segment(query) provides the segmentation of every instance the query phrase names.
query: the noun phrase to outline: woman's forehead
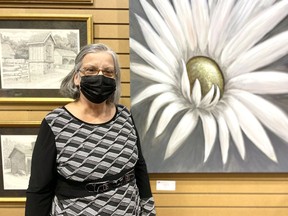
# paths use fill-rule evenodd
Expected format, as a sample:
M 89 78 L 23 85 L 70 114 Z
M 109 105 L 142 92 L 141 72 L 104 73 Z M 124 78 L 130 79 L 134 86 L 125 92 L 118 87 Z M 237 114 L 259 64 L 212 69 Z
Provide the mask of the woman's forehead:
M 110 53 L 106 52 L 100 52 L 96 53 L 89 53 L 83 57 L 82 64 L 89 64 L 98 65 L 99 63 L 99 66 L 106 65 L 114 65 L 114 61 L 112 55 Z

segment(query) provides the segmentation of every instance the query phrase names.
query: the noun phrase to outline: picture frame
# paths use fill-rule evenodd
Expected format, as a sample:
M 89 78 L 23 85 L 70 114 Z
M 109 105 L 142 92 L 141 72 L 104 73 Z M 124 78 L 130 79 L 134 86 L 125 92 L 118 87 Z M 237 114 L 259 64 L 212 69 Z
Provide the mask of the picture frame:
M 30 122 L 0 122 L 0 158 L 1 156 L 0 165 L 1 174 L 2 178 L 0 180 L 0 203 L 5 202 L 23 202 L 26 200 L 26 196 L 25 192 L 28 185 L 30 174 L 31 164 L 31 160 L 33 149 L 33 143 L 35 143 L 37 135 L 39 130 L 40 122 L 38 121 L 32 121 Z
M 60 84 L 65 75 L 70 72 L 73 66 L 74 60 L 81 47 L 92 42 L 93 38 L 93 26 L 92 15 L 70 14 L 65 14 L 61 15 L 57 14 L 15 14 L 13 15 L 0 15 L 0 103 L 35 103 L 40 104 L 45 103 L 62 102 L 66 103 L 70 100 L 61 96 L 59 92 Z
M 131 111 L 140 139 L 143 156 L 146 160 L 148 173 L 288 173 L 288 167 L 288 92 L 287 88 L 288 70 L 288 56 L 286 42 L 282 36 L 288 29 L 288 21 L 287 10 L 281 15 L 281 1 L 266 7 L 260 18 L 258 13 L 251 13 L 248 7 L 242 10 L 237 16 L 250 16 L 239 25 L 234 22 L 235 14 L 230 12 L 236 10 L 239 4 L 231 4 L 229 10 L 215 0 L 213 6 L 207 3 L 192 2 L 187 9 L 187 3 L 166 1 L 166 5 L 154 4 L 152 0 L 148 0 L 144 3 L 139 1 L 130 1 L 129 7 L 130 71 L 130 89 Z M 262 28 L 264 33 L 254 31 L 254 38 L 251 34 L 250 27 L 259 23 L 270 23 Z M 220 13 L 225 12 L 227 19 L 221 20 L 221 28 L 215 12 Z M 203 9 L 205 15 L 195 15 L 195 8 Z M 280 52 L 285 46 L 286 52 Z M 242 46 L 242 51 L 235 48 Z M 274 14 L 269 12 L 276 10 Z M 171 19 L 171 13 L 175 19 Z M 232 53 L 236 54 L 231 58 Z

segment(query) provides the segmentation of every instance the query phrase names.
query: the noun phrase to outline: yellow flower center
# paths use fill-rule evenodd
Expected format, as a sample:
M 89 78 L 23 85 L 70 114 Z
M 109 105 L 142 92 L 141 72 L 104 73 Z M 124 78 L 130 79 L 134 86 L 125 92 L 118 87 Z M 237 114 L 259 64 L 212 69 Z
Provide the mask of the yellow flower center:
M 211 88 L 213 84 L 219 87 L 221 97 L 223 95 L 224 87 L 224 80 L 222 72 L 220 68 L 217 63 L 213 60 L 207 57 L 201 56 L 197 56 L 190 59 L 189 60 L 186 65 L 187 69 L 188 77 L 190 82 L 191 90 L 192 91 L 193 86 L 196 79 L 198 79 L 201 85 L 201 89 L 202 97 L 206 95 L 209 91 Z

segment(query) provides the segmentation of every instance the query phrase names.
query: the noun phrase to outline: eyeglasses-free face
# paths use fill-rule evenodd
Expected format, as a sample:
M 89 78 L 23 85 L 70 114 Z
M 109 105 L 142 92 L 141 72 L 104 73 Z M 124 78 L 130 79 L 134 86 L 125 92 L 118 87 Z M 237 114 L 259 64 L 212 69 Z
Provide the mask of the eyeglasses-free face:
M 82 61 L 82 66 L 79 70 L 80 73 L 87 76 L 97 75 L 101 72 L 104 76 L 114 78 L 115 76 L 114 62 L 112 57 L 109 53 L 105 52 L 100 52 L 98 53 L 90 53 L 85 56 Z

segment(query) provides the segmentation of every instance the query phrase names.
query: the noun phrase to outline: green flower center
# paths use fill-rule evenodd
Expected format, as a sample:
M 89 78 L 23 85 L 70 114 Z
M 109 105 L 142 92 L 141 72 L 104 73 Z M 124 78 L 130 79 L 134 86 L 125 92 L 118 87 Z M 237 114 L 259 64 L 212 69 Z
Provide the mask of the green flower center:
M 186 65 L 187 69 L 188 77 L 190 82 L 191 90 L 192 91 L 193 86 L 196 79 L 198 79 L 201 85 L 201 89 L 202 97 L 206 95 L 209 91 L 211 88 L 213 84 L 217 86 L 219 86 L 218 87 L 220 91 L 220 97 L 222 97 L 224 90 L 224 80 L 222 72 L 220 68 L 217 63 L 213 60 L 207 57 L 201 56 L 197 56 L 190 59 L 189 60 Z

